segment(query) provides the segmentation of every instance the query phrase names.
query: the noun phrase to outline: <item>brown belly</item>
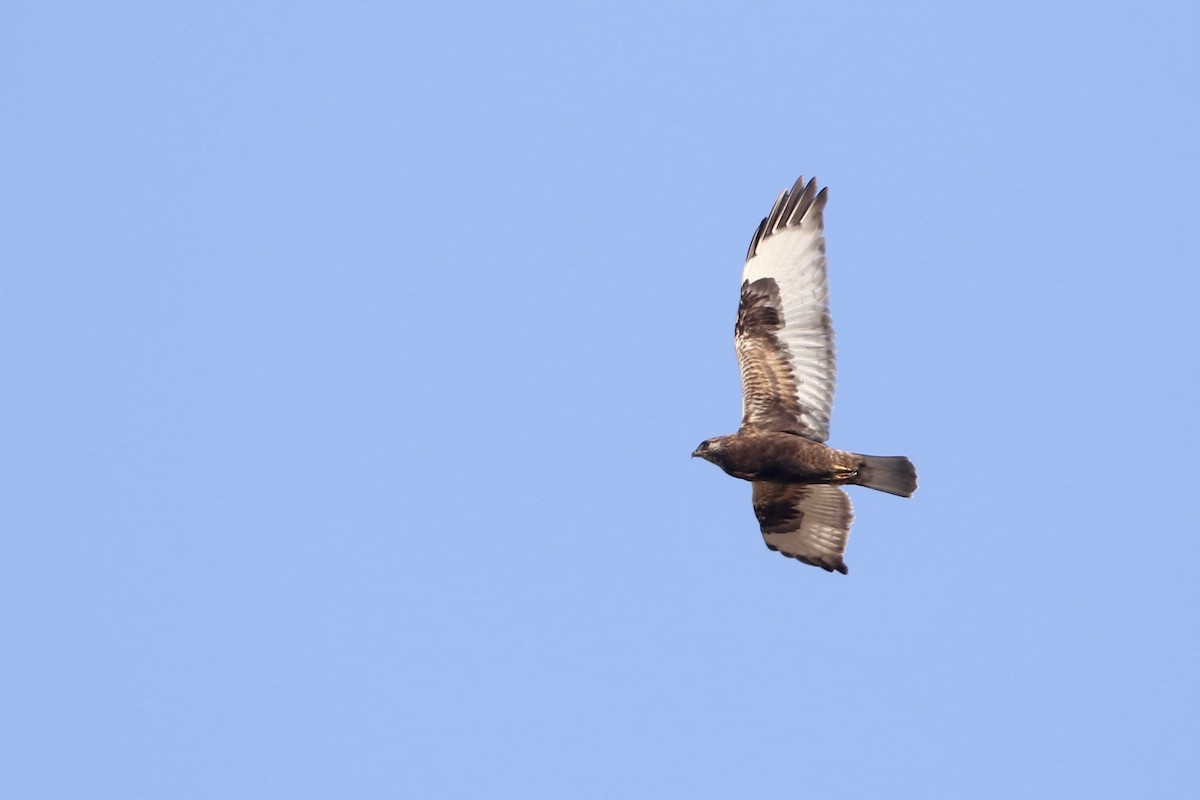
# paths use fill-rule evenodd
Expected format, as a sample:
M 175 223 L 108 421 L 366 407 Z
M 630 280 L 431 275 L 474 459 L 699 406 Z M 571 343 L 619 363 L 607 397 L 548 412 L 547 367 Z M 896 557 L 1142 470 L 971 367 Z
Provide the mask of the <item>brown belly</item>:
M 770 481 L 817 484 L 843 483 L 853 478 L 857 464 L 852 454 L 839 451 L 794 435 L 782 433 L 768 433 L 746 438 L 730 450 L 724 469 L 729 475 L 751 481 Z

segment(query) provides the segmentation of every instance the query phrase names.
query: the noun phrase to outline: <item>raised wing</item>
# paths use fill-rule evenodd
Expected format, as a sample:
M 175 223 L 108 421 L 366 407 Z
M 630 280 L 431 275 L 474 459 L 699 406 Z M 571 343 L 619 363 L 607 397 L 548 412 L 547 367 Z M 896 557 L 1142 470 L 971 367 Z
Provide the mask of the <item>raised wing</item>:
M 853 516 L 850 499 L 842 489 L 835 486 L 753 482 L 753 504 L 767 547 L 784 555 L 829 571 L 848 572 L 843 556 Z
M 769 215 L 760 223 L 750 245 L 744 267 L 735 341 L 743 384 L 743 425 L 791 431 L 817 442 L 826 442 L 834 392 L 835 372 L 834 336 L 829 312 L 823 216 L 828 190 L 817 192 L 815 178 L 805 185 L 802 177 L 790 191 L 782 192 Z

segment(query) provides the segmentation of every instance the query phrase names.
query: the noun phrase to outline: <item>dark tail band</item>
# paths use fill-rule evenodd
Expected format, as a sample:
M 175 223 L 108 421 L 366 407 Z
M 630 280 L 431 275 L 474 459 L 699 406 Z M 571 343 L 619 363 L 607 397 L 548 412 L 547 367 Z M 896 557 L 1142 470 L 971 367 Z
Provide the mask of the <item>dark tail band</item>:
M 900 496 L 909 497 L 914 493 L 917 487 L 917 476 L 913 464 L 905 456 L 876 456 L 858 455 L 861 460 L 855 484 Z

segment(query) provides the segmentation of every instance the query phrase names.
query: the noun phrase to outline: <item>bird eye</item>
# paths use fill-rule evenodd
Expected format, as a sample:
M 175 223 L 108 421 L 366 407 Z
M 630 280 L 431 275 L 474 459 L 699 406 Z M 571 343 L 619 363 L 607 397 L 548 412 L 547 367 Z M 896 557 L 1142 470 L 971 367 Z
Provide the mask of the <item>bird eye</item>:
M 702 450 L 707 450 L 711 447 L 710 441 L 706 440 L 706 441 L 702 442 L 700 446 L 701 451 Z

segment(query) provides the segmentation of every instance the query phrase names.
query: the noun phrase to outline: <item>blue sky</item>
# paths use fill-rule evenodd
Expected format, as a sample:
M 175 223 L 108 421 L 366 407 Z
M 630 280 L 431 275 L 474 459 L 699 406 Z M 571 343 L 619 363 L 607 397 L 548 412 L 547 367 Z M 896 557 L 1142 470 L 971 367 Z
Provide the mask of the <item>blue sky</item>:
M 1200 791 L 1199 533 L 1195 519 L 1200 180 L 1200 13 L 1182 3 L 366 4 L 18 4 L 5 11 L 2 47 L 0 372 L 4 375 L 0 520 L 0 795 L 25 798 L 458 797 L 1187 798 Z M 702 439 L 736 429 L 741 401 L 731 336 L 742 256 L 756 222 L 800 173 L 830 186 L 827 232 L 840 373 L 830 443 L 850 450 L 910 455 L 922 482 L 911 501 L 859 490 L 845 578 L 767 552 L 749 506 L 749 486 L 687 456 Z

